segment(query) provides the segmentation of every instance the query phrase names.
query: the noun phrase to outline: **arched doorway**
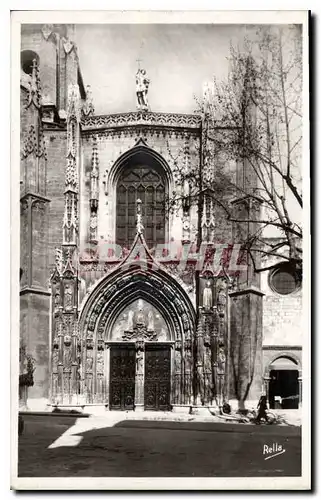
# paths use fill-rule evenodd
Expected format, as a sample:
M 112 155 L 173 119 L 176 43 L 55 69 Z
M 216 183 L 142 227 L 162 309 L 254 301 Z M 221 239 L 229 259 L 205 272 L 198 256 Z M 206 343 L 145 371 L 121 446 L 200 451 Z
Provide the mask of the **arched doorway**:
M 145 299 L 139 298 L 127 305 L 116 318 L 111 328 L 109 344 L 110 353 L 109 384 L 109 392 L 110 410 L 128 410 L 143 406 L 148 410 L 170 410 L 171 374 L 171 357 L 172 344 L 168 325 L 160 311 Z M 137 337 L 141 339 L 137 345 Z
M 188 405 L 192 403 L 193 389 L 193 362 L 192 335 L 195 328 L 195 310 L 187 294 L 176 280 L 154 262 L 151 266 L 135 260 L 130 265 L 125 261 L 97 284 L 82 308 L 79 327 L 82 334 L 81 393 L 86 404 L 103 404 L 111 409 L 127 410 L 132 409 L 166 410 L 176 405 Z
M 299 368 L 297 363 L 293 358 L 282 356 L 275 359 L 269 366 L 269 404 L 271 409 L 295 409 L 299 408 L 300 389 L 299 384 Z

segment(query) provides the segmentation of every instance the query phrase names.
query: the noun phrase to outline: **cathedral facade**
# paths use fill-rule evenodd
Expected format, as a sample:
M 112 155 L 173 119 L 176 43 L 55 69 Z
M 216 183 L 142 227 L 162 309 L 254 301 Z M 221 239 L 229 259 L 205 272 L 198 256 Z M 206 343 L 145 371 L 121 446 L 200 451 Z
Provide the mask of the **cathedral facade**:
M 148 100 L 149 79 L 144 69 L 138 68 L 136 79 L 137 110 L 124 113 L 96 116 L 89 86 L 84 86 L 72 25 L 24 25 L 21 34 L 21 222 L 20 337 L 21 371 L 25 369 L 24 355 L 31 356 L 34 362 L 33 382 L 24 401 L 29 408 L 72 407 L 117 410 L 193 411 L 205 407 L 222 407 L 224 403 L 235 403 L 241 408 L 258 399 L 263 391 L 268 394 L 272 407 L 281 398 L 292 397 L 299 405 L 301 360 L 300 327 L 293 333 L 300 307 L 300 292 L 288 278 L 288 289 L 281 290 L 280 273 L 287 277 L 284 269 L 260 277 L 248 261 L 240 259 L 240 243 L 247 228 L 236 226 L 229 220 L 209 189 L 200 189 L 201 197 L 192 196 L 188 173 L 198 171 L 202 165 L 203 119 L 202 115 L 152 112 Z M 259 217 L 260 205 L 245 197 L 234 197 L 229 201 L 238 213 Z M 290 385 L 283 380 L 285 372 Z

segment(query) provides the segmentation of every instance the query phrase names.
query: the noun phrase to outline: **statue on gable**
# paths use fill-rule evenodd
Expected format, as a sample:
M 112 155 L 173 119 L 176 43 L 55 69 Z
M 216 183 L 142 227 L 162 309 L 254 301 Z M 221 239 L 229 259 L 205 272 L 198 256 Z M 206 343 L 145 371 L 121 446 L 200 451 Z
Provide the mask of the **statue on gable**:
M 149 106 L 147 97 L 150 80 L 147 78 L 145 69 L 138 69 L 137 73 L 136 74 L 136 87 L 137 105 L 137 109 L 145 111 L 149 111 Z

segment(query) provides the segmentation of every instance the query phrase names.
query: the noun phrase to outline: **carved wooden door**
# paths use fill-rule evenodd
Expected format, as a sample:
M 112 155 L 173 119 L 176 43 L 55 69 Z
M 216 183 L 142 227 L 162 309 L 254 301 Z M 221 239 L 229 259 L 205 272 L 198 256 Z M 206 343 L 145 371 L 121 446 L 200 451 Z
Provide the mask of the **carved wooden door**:
M 130 410 L 134 409 L 135 395 L 135 374 L 136 352 L 134 346 L 126 345 L 119 346 L 112 346 L 110 356 L 110 409 L 119 410 Z
M 145 409 L 148 410 L 164 411 L 170 409 L 170 350 L 169 346 L 162 346 L 146 345 L 145 350 L 145 388 L 144 392 L 145 402 Z

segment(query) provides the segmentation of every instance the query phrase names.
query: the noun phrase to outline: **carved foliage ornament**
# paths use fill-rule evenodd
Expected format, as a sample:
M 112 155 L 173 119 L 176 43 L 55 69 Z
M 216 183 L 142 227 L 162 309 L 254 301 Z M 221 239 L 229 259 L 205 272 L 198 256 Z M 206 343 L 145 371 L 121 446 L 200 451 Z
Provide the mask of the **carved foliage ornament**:
M 50 36 L 53 32 L 53 24 L 44 24 L 41 30 L 44 37 L 46 41 L 48 40 Z
M 65 38 L 63 38 L 63 47 L 66 54 L 69 54 L 75 47 L 75 43 Z
M 32 73 L 31 74 L 29 84 L 28 93 L 27 108 L 32 104 L 34 104 L 36 108 L 40 109 L 41 103 L 41 90 L 39 72 L 38 64 L 36 59 L 33 59 Z
M 38 158 L 42 157 L 47 161 L 47 156 L 45 140 L 41 130 L 38 136 L 34 125 L 31 125 L 29 129 L 26 138 L 25 136 L 23 147 L 21 153 L 21 159 L 26 159 L 29 155 L 33 154 Z
M 83 124 L 86 129 L 95 128 L 108 128 L 128 126 L 145 125 L 171 126 L 178 127 L 199 128 L 201 123 L 201 117 L 198 115 L 194 115 L 167 113 L 162 113 L 142 112 L 138 112 L 120 113 L 111 115 L 93 116 L 83 117 Z

